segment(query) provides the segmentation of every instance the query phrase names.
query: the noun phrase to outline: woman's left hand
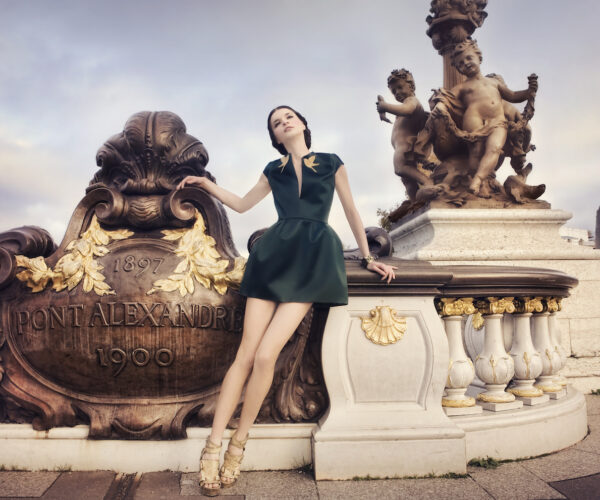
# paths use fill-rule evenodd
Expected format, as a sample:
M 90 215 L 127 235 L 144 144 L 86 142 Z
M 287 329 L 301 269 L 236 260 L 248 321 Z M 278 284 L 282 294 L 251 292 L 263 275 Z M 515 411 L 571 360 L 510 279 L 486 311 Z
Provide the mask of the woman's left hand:
M 381 281 L 387 279 L 388 285 L 392 279 L 395 279 L 395 274 L 394 270 L 398 267 L 385 264 L 381 262 L 374 260 L 368 264 L 367 269 L 382 275 Z

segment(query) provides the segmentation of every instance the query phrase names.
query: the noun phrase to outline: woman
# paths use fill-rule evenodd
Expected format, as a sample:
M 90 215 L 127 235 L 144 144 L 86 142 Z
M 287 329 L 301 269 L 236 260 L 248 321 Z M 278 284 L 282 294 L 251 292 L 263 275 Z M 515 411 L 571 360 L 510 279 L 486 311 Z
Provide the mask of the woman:
M 310 152 L 311 136 L 305 118 L 288 106 L 279 106 L 269 113 L 267 126 L 273 145 L 284 157 L 268 164 L 254 187 L 242 198 L 203 177 L 186 177 L 178 186 L 194 185 L 203 188 L 233 210 L 242 213 L 254 206 L 272 190 L 279 220 L 261 236 L 252 248 L 239 292 L 247 297 L 242 340 L 235 359 L 223 381 L 215 412 L 211 433 L 201 456 L 200 467 L 200 483 L 204 495 L 216 496 L 220 487 L 229 487 L 236 481 L 248 433 L 271 386 L 277 357 L 313 303 L 332 305 L 347 305 L 347 286 L 341 241 L 327 223 L 334 187 L 337 192 L 367 268 L 382 275 L 382 280 L 395 278 L 394 267 L 376 261 L 370 255 L 363 225 L 352 198 L 345 167 L 336 155 Z M 228 446 L 223 466 L 218 470 L 222 435 L 238 403 L 246 380 L 247 386 L 238 427 Z

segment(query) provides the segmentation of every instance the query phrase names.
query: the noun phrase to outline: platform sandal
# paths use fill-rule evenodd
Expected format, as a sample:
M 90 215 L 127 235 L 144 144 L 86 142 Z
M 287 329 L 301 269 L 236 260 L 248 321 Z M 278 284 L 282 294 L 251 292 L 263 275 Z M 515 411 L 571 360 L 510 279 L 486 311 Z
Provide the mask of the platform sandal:
M 233 455 L 227 450 L 224 456 L 224 461 L 220 470 L 221 488 L 228 488 L 234 485 L 240 474 L 240 468 L 243 457 L 243 452 L 248 439 L 248 435 L 243 441 L 239 441 L 232 435 L 228 447 L 232 446 L 242 450 L 242 454 L 238 455 Z
M 203 495 L 208 496 L 217 496 L 221 487 L 221 482 L 219 472 L 219 462 L 221 449 L 222 445 L 215 445 L 208 437 L 206 443 L 201 455 L 199 473 L 201 490 Z M 207 455 L 213 455 L 217 458 L 203 458 Z M 215 487 L 207 487 L 206 484 L 213 484 L 218 485 Z

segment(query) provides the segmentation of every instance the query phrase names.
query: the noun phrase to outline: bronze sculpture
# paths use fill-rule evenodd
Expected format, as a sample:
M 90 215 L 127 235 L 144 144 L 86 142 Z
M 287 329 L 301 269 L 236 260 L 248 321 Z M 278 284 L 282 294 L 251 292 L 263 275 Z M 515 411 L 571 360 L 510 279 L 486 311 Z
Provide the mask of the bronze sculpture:
M 399 143 L 396 125 L 392 134 L 394 149 L 394 167 L 397 174 L 401 175 L 407 191 L 407 200 L 389 214 L 389 221 L 394 222 L 424 206 L 435 208 L 455 207 L 476 208 L 550 208 L 548 203 L 538 200 L 545 190 L 545 185 L 531 186 L 525 182 L 532 169 L 531 163 L 526 163 L 526 154 L 535 148 L 531 143 L 531 130 L 529 123 L 534 113 L 534 101 L 538 86 L 536 74 L 530 75 L 527 89 L 515 92 L 508 88 L 501 76 L 493 74 L 483 77 L 479 68 L 482 58 L 481 51 L 470 35 L 485 19 L 485 1 L 461 0 L 451 2 L 435 0 L 431 4 L 432 15 L 426 19 L 430 27 L 428 31 L 434 46 L 444 58 L 444 88 L 435 90 L 429 101 L 431 111 L 422 118 L 413 95 L 407 99 L 406 109 L 394 108 L 378 96 L 377 112 L 406 113 L 409 107 L 424 124 L 417 132 L 413 128 L 409 146 Z M 507 177 L 503 185 L 497 180 L 495 174 L 507 156 L 516 174 Z M 527 101 L 522 112 L 510 103 Z M 412 74 L 406 70 L 401 70 L 413 83 Z M 390 90 L 395 91 L 395 86 L 390 85 Z

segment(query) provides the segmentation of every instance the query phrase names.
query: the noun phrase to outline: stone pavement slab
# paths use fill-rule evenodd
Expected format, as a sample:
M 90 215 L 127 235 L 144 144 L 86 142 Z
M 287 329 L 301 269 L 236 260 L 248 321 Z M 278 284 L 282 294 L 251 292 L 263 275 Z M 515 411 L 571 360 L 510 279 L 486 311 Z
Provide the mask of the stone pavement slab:
M 587 411 L 588 416 L 593 415 L 600 415 L 600 395 L 586 395 L 585 398 L 586 399 Z
M 143 474 L 140 482 L 136 490 L 133 498 L 137 500 L 162 500 L 181 499 L 180 492 L 180 473 L 174 472 L 154 472 Z
M 496 500 L 562 499 L 566 498 L 565 497 L 525 468 L 519 463 L 505 463 L 494 469 L 487 469 L 479 467 L 469 467 L 468 472 L 471 478 L 486 491 Z
M 228 499 L 245 497 L 246 500 L 271 500 L 318 499 L 317 486 L 312 476 L 301 471 L 294 470 L 290 471 L 271 471 L 243 472 L 233 487 L 221 490 L 221 495 Z M 189 494 L 200 495 L 200 488 L 196 480 L 192 484 L 192 477 L 197 479 L 197 474 L 183 474 L 181 483 L 186 482 L 184 490 L 182 483 L 182 494 Z
M 61 500 L 78 498 L 88 500 L 103 500 L 105 495 L 113 481 L 116 474 L 110 471 L 95 471 L 93 472 L 68 472 L 62 473 L 43 496 L 43 500 Z
M 599 474 L 568 480 L 550 483 L 550 485 L 560 491 L 570 500 L 586 500 L 595 499 L 600 497 L 600 474 Z
M 547 482 L 560 481 L 600 473 L 600 460 L 596 460 L 590 453 L 577 450 L 572 447 L 563 451 L 539 458 L 520 462 L 524 467 L 542 480 Z
M 0 471 L 0 498 L 15 497 L 13 498 L 32 497 L 41 497 L 44 492 L 53 484 L 60 474 L 59 472 L 36 472 L 14 471 Z
M 589 434 L 580 442 L 573 446 L 573 449 L 595 454 L 600 456 L 600 414 L 596 415 L 590 415 L 588 418 Z M 596 460 L 600 460 L 599 456 Z
M 320 500 L 358 499 L 362 500 L 373 499 L 377 500 L 406 498 L 417 499 L 454 500 L 458 499 L 465 500 L 493 499 L 487 492 L 469 477 L 450 479 L 437 478 L 427 479 L 402 479 L 380 480 L 342 481 L 318 481 L 317 486 Z
M 201 494 L 201 491 L 198 480 L 198 473 L 185 473 L 181 475 L 180 484 L 180 495 L 185 498 L 185 500 L 190 500 L 194 499 L 207 498 Z M 245 496 L 232 493 L 232 488 L 219 490 L 220 495 L 215 498 L 226 496 L 227 500 L 244 500 Z

